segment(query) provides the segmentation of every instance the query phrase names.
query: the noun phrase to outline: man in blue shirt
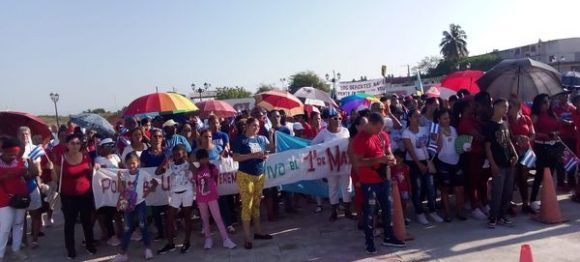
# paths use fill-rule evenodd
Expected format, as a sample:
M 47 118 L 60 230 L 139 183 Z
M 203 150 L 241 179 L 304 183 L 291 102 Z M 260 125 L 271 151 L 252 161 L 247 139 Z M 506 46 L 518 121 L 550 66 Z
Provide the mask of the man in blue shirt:
M 229 135 L 223 132 L 219 131 L 220 129 L 220 123 L 218 117 L 214 115 L 211 115 L 208 120 L 209 128 L 210 129 L 212 133 L 213 139 L 212 141 L 214 145 L 218 145 L 222 147 L 223 149 L 224 155 L 227 155 L 227 151 L 228 153 L 230 149 L 229 140 Z
M 183 136 L 178 134 L 176 134 L 176 127 L 177 123 L 173 120 L 171 119 L 167 121 L 162 125 L 166 136 L 165 147 L 166 155 L 170 155 L 174 146 L 178 144 L 183 144 L 188 154 L 191 153 L 192 149 L 190 144 L 187 139 Z

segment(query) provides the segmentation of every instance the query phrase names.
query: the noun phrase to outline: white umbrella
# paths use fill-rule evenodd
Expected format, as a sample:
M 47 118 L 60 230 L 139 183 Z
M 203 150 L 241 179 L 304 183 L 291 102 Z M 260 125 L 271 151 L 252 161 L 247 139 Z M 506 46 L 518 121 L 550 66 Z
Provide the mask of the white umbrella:
M 328 104 L 333 107 L 338 108 L 338 106 L 335 101 L 331 98 L 329 94 L 321 90 L 313 88 L 314 87 L 303 87 L 294 93 L 296 97 L 309 99 L 320 100 L 327 104 Z

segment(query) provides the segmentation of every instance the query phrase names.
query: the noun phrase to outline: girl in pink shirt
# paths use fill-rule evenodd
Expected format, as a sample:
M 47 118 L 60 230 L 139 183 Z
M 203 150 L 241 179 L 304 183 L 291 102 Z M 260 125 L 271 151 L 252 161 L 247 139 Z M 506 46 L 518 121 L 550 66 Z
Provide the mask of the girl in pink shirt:
M 194 176 L 196 192 L 196 199 L 201 215 L 205 237 L 204 249 L 211 249 L 213 245 L 213 241 L 211 237 L 210 218 L 210 212 L 218 228 L 223 241 L 223 246 L 226 248 L 232 249 L 236 247 L 235 243 L 228 236 L 225 226 L 221 217 L 218 201 L 219 195 L 217 189 L 217 184 L 219 172 L 217 167 L 209 162 L 209 154 L 207 150 L 203 149 L 198 149 L 195 155 L 197 162 L 199 162 L 199 167 L 194 172 Z

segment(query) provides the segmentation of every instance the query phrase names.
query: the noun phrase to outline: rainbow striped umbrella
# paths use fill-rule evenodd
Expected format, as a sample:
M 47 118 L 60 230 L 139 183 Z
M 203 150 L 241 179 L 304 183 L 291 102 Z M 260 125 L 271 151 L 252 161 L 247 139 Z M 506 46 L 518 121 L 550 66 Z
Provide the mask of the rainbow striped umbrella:
M 361 94 L 357 94 L 345 97 L 340 100 L 341 109 L 349 114 L 352 110 L 356 110 L 359 106 L 363 105 L 368 107 L 371 103 L 376 102 L 380 102 L 380 100 L 374 96 L 366 94 L 360 93 Z
M 196 105 L 191 100 L 184 96 L 176 93 L 153 93 L 138 98 L 131 102 L 123 114 L 123 117 L 131 117 L 135 116 L 139 117 L 163 115 L 197 111 L 198 109 Z

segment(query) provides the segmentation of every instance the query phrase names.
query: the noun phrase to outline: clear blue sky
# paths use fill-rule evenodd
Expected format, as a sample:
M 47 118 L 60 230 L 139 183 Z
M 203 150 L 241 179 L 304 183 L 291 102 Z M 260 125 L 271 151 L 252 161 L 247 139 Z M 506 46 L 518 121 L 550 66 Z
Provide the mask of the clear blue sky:
M 53 106 L 48 95 L 52 91 L 60 93 L 59 110 L 65 114 L 78 113 L 84 109 L 101 107 L 111 110 L 117 110 L 139 96 L 155 91 L 155 85 L 166 91 L 174 87 L 180 92 L 189 93 L 191 83 L 201 84 L 207 81 L 214 86 L 242 86 L 254 91 L 260 83 L 281 85 L 279 79 L 303 70 L 312 70 L 321 76 L 335 69 L 347 80 L 362 76 L 379 77 L 381 64 L 387 64 L 389 73 L 406 74 L 406 64 L 414 65 L 424 56 L 440 54 L 438 46 L 442 33 L 451 22 L 461 25 L 468 34 L 468 49 L 472 55 L 544 40 L 580 36 L 577 17 L 580 4 L 578 0 L 524 1 L 515 0 L 459 1 L 385 1 L 325 1 L 303 0 L 281 1 L 209 1 L 73 1 L 46 1 L 1 1 L 0 7 L 0 108 L 42 114 L 53 114 Z

